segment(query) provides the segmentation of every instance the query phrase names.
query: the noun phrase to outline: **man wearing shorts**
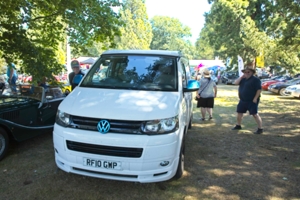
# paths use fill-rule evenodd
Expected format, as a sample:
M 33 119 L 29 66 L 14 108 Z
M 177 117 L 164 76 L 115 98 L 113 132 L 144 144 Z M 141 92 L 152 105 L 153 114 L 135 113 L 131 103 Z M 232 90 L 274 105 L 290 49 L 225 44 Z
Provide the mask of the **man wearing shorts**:
M 237 106 L 237 122 L 236 126 L 231 130 L 238 130 L 242 129 L 241 124 L 243 116 L 243 114 L 249 111 L 249 114 L 253 116 L 256 122 L 258 127 L 254 134 L 261 134 L 263 133 L 262 122 L 261 118 L 258 113 L 258 105 L 260 100 L 261 88 L 261 80 L 256 77 L 252 75 L 254 75 L 256 71 L 255 70 L 252 66 L 248 66 L 241 72 L 245 73 L 235 81 L 235 84 L 240 86 L 238 91 L 239 95 L 239 102 Z

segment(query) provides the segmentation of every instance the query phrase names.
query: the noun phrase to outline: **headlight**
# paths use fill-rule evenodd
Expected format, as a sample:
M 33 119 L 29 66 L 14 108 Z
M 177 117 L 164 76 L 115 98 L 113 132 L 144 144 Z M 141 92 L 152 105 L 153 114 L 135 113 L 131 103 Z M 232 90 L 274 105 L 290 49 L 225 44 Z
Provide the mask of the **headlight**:
M 178 122 L 178 118 L 177 116 L 175 117 L 165 119 L 148 121 L 143 124 L 142 129 L 143 132 L 149 134 L 164 134 L 172 132 L 178 130 L 179 125 Z
M 65 127 L 69 125 L 70 125 L 70 115 L 66 113 L 59 110 L 57 112 L 56 118 L 56 122 L 57 124 Z

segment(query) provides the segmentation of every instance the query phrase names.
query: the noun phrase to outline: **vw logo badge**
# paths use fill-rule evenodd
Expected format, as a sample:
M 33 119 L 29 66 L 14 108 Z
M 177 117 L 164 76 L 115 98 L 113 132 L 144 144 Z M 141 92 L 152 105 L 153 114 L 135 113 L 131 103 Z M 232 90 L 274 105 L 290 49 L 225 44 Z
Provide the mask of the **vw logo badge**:
M 97 128 L 100 133 L 104 134 L 108 132 L 110 128 L 110 123 L 106 120 L 102 120 L 98 122 Z

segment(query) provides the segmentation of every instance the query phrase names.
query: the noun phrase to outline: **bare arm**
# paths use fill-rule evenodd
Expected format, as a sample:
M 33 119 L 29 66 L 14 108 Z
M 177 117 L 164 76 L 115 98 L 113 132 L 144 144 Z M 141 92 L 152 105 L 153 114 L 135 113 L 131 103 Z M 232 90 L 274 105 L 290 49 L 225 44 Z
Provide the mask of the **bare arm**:
M 239 85 L 241 80 L 245 77 L 243 74 L 242 76 L 235 80 L 234 84 L 237 85 Z
M 257 89 L 256 94 L 253 100 L 254 103 L 257 103 L 257 101 L 261 93 L 261 90 L 258 90 Z
M 217 87 L 215 85 L 214 90 L 214 96 L 216 99 L 217 95 Z

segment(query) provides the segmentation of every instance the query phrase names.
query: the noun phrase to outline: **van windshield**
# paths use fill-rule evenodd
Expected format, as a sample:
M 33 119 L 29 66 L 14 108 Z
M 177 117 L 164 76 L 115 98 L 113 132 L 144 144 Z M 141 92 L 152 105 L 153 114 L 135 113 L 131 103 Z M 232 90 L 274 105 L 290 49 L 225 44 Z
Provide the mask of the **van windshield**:
M 147 90 L 170 91 L 178 91 L 176 57 L 160 56 L 138 55 L 102 55 L 85 76 L 79 87 L 106 88 L 138 90 Z

